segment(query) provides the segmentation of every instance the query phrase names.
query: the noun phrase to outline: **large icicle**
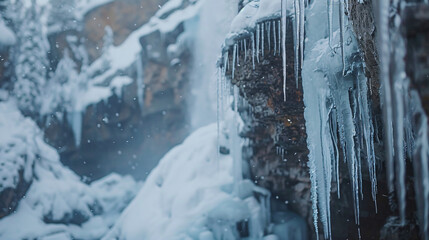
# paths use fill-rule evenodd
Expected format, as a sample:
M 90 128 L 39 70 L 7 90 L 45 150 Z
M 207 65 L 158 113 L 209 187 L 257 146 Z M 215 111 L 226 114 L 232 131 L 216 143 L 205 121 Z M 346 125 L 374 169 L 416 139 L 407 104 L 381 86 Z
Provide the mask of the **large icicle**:
M 392 45 L 396 47 L 392 55 L 395 62 L 395 66 L 391 71 L 393 72 L 392 77 L 393 87 L 392 92 L 393 96 L 392 101 L 395 107 L 394 107 L 392 112 L 394 144 L 394 150 L 396 190 L 398 202 L 399 202 L 399 214 L 401 219 L 401 223 L 405 224 L 406 197 L 405 174 L 405 149 L 406 145 L 405 132 L 404 118 L 406 118 L 405 111 L 405 98 L 408 98 L 408 90 L 406 82 L 408 82 L 405 71 L 405 63 L 403 59 L 405 59 L 405 48 L 406 48 L 398 29 L 395 29 L 395 36 L 392 40 Z
M 385 142 L 386 156 L 387 174 L 387 178 L 389 193 L 393 193 L 394 189 L 394 167 L 393 154 L 394 156 L 392 117 L 393 119 L 392 106 L 392 100 L 391 98 L 392 94 L 389 74 L 390 70 L 389 66 L 390 64 L 390 49 L 389 42 L 390 44 L 389 25 L 389 11 L 390 5 L 389 1 L 379 1 L 379 28 L 380 56 L 380 68 L 382 93 L 383 105 L 384 124 Z
M 300 21 L 300 1 L 302 0 L 294 0 L 294 5 L 295 21 L 294 42 L 295 40 L 295 59 L 294 64 L 295 74 L 296 88 L 298 88 L 299 69 L 299 65 L 300 37 L 300 32 L 301 28 Z
M 340 41 L 341 53 L 343 69 L 343 75 L 345 75 L 345 62 L 344 43 L 344 4 L 343 0 L 339 0 L 339 16 L 340 34 Z
M 232 76 L 231 74 L 232 79 L 234 79 L 235 73 L 236 64 L 237 56 L 237 48 L 238 48 L 237 44 L 234 44 L 233 49 L 233 53 L 232 68 Z
M 300 42 L 300 46 L 299 44 L 300 50 L 300 64 L 302 70 L 302 68 L 304 57 L 304 44 L 305 38 L 304 40 L 305 22 L 305 5 L 304 1 L 306 0 L 299 0 L 300 15 L 300 26 L 299 24 L 300 31 L 299 29 L 300 37 L 299 35 Z
M 328 22 L 329 40 L 329 44 L 332 49 L 333 30 L 333 0 L 326 0 L 328 1 L 327 4 Z
M 276 30 L 276 21 L 273 21 L 273 38 L 274 44 L 273 55 L 276 56 L 277 47 L 277 43 Z
M 286 50 L 287 22 L 287 0 L 282 0 L 281 10 L 282 20 L 281 27 L 282 25 L 282 38 L 281 38 L 283 67 L 283 93 L 284 101 L 286 101 L 286 88 L 287 70 L 286 72 L 287 66 L 287 59 Z
M 269 21 L 265 24 L 267 25 L 266 29 L 267 27 L 267 36 L 268 46 L 268 50 L 271 51 L 271 21 Z

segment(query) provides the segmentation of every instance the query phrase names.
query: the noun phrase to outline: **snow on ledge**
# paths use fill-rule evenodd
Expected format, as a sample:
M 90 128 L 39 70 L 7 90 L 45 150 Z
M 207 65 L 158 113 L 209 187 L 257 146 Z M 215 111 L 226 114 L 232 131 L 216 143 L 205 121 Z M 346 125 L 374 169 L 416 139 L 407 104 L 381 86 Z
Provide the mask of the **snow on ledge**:
M 8 28 L 2 19 L 0 14 L 0 47 L 3 46 L 9 46 L 15 44 L 16 40 L 15 34 L 13 32 L 9 27 Z

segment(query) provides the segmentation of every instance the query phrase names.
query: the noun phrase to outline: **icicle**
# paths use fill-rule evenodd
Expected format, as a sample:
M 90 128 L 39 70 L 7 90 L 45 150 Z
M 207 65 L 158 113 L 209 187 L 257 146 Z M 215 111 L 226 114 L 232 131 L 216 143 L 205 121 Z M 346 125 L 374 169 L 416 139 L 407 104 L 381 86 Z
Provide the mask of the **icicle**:
M 259 53 L 260 49 L 260 24 L 257 24 L 256 33 L 256 58 L 258 63 L 260 62 L 259 57 L 260 51 Z
M 392 120 L 393 116 L 392 111 L 392 102 L 391 97 L 392 95 L 390 81 L 390 66 L 390 48 L 389 44 L 390 40 L 389 31 L 389 8 L 390 6 L 389 1 L 379 1 L 379 22 L 380 56 L 380 66 L 381 80 L 383 100 L 384 123 L 385 141 L 386 156 L 387 174 L 387 178 L 389 193 L 392 193 L 394 190 L 394 175 L 393 148 L 394 150 L 393 141 L 393 135 Z
M 276 30 L 276 21 L 273 21 L 273 36 L 274 46 L 273 55 L 276 56 L 277 47 L 277 43 Z
M 304 1 L 306 0 L 299 0 L 300 2 L 300 29 L 299 31 L 300 35 L 299 40 L 300 38 L 300 58 L 301 62 L 300 63 L 301 69 L 302 69 L 304 57 L 304 36 L 305 24 L 305 6 Z
M 296 88 L 298 88 L 299 68 L 299 58 L 300 34 L 300 7 L 298 1 L 302 1 L 300 0 L 294 0 L 294 5 L 295 21 L 294 42 L 295 40 L 295 57 L 294 66 L 295 72 Z
M 244 44 L 244 53 L 245 51 L 244 63 L 247 59 L 247 40 L 245 39 L 243 40 Z
M 266 23 L 267 27 L 267 34 L 268 48 L 270 52 L 271 50 L 271 21 L 269 21 Z
M 363 74 L 359 73 L 357 86 L 358 96 L 357 98 L 359 106 L 359 117 L 361 125 L 361 136 L 365 144 L 366 160 L 367 158 L 368 169 L 370 177 L 372 193 L 372 197 L 374 201 L 376 210 L 377 208 L 376 196 L 377 190 L 377 182 L 375 161 L 374 140 L 374 128 L 371 119 L 372 118 L 371 111 L 368 100 L 368 87 L 366 82 L 367 80 Z
M 279 42 L 278 47 L 278 51 L 279 55 L 281 52 L 282 43 L 281 45 L 282 38 L 282 27 L 281 27 L 282 25 L 280 20 L 279 19 L 277 23 L 278 27 L 278 40 Z M 286 0 L 281 0 L 284 1 L 288 1 Z
M 79 147 L 81 143 L 82 133 L 82 126 L 83 116 L 83 112 L 78 111 L 68 112 L 68 119 L 71 125 L 75 141 L 75 146 L 78 147 Z
M 234 78 L 236 64 L 237 54 L 237 44 L 234 44 L 233 49 L 233 58 L 232 62 L 233 60 L 232 65 L 232 74 L 231 76 L 233 80 Z
M 333 0 L 326 0 L 328 1 L 327 4 L 328 22 L 329 40 L 329 45 L 332 49 L 333 32 Z M 343 0 L 339 0 L 341 1 Z
M 217 70 L 217 76 L 218 74 L 217 81 L 217 85 L 216 83 L 217 91 L 217 112 L 216 116 L 217 130 L 217 140 L 216 155 L 217 153 L 216 165 L 217 171 L 219 171 L 219 167 L 220 151 L 220 133 L 221 135 L 220 128 L 220 122 L 221 114 L 220 110 L 222 94 L 221 93 L 222 75 L 222 71 L 220 67 Z
M 405 117 L 404 108 L 404 103 L 403 98 L 405 97 L 403 91 L 403 83 L 405 80 L 405 73 L 401 71 L 403 70 L 405 66 L 398 66 L 403 60 L 398 58 L 397 54 L 395 52 L 395 57 L 397 64 L 394 69 L 395 73 L 391 76 L 393 76 L 393 97 L 392 101 L 394 102 L 393 115 L 394 154 L 396 175 L 396 189 L 397 197 L 399 204 L 399 211 L 402 224 L 405 224 L 406 193 L 405 178 L 405 164 L 404 141 L 404 115 Z
M 253 33 L 252 33 L 251 37 L 252 51 L 252 60 L 253 70 L 255 70 L 255 37 Z
M 143 109 L 144 105 L 144 92 L 145 88 L 144 79 L 143 66 L 141 53 L 138 53 L 138 55 L 136 61 L 136 66 L 137 80 L 136 78 L 137 86 L 137 99 L 141 110 Z
M 420 223 L 420 227 L 421 233 L 423 239 L 428 240 L 429 238 L 429 167 L 428 163 L 429 161 L 428 156 L 429 152 L 428 125 L 428 119 L 422 107 L 418 93 L 415 91 L 411 91 L 411 99 L 414 100 L 413 103 L 416 108 L 416 115 L 418 118 L 416 133 L 416 144 L 414 154 L 414 159 L 413 164 L 415 181 L 414 182 L 416 195 L 417 205 L 417 215 Z
M 234 182 L 234 184 L 237 188 L 238 184 L 242 179 L 242 167 L 241 148 L 240 139 L 238 131 L 238 120 L 237 120 L 239 112 L 238 111 L 239 90 L 237 86 L 234 85 L 233 88 L 234 113 L 232 129 L 231 128 L 232 136 L 232 142 L 233 160 Z
M 286 100 L 286 83 L 287 75 L 286 66 L 287 62 L 286 47 L 286 41 L 287 21 L 287 0 L 282 0 L 282 25 L 282 39 L 281 37 L 282 45 L 282 50 L 283 70 L 283 96 L 285 102 Z
M 344 160 L 347 162 L 353 191 L 354 206 L 355 216 L 355 222 L 359 224 L 359 171 L 358 163 L 361 160 L 356 158 L 355 145 L 354 138 L 356 133 L 350 101 L 349 96 L 348 90 L 353 86 L 347 82 L 342 81 L 342 79 L 338 79 L 334 76 L 330 76 L 329 78 L 335 86 L 339 86 L 333 92 L 333 96 L 334 102 L 338 112 L 337 117 L 338 126 L 339 128 L 340 142 L 343 152 Z
M 340 198 L 340 190 L 339 171 L 339 152 L 337 144 L 338 144 L 337 131 L 338 131 L 337 122 L 336 109 L 332 109 L 331 112 L 330 120 L 331 124 L 330 129 L 331 127 L 331 136 L 333 143 L 335 154 L 334 159 L 333 157 L 335 169 L 335 174 L 337 186 L 337 196 L 339 200 Z
M 239 60 L 240 52 L 240 46 L 237 42 L 237 46 L 236 59 L 236 66 L 240 66 Z
M 344 5 L 343 0 L 339 0 L 339 15 L 340 33 L 340 37 L 341 53 L 343 69 L 343 75 L 345 75 L 345 62 L 344 43 Z
M 262 56 L 264 56 L 264 41 L 265 27 L 264 28 L 265 24 L 263 23 L 261 23 L 261 46 Z

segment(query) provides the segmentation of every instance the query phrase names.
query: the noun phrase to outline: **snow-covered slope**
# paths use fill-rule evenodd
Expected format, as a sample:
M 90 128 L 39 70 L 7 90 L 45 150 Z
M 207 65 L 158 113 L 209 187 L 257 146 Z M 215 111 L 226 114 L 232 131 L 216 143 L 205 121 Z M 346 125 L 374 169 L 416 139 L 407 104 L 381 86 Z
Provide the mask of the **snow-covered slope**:
M 222 155 L 217 160 L 217 128 L 215 123 L 197 130 L 180 145 L 171 150 L 160 162 L 158 166 L 152 171 L 139 194 L 124 212 L 113 229 L 104 239 L 150 240 L 165 239 L 239 239 L 239 233 L 236 228 L 236 224 L 242 221 L 248 223 L 252 232 L 249 233 L 252 239 L 261 239 L 263 230 L 263 221 L 265 212 L 264 205 L 259 202 L 266 198 L 264 190 L 257 187 L 249 180 L 245 180 L 239 183 L 239 192 L 233 193 L 233 178 L 232 174 L 233 162 L 232 157 L 228 155 Z M 259 200 L 254 196 L 260 196 Z
M 5 102 L 0 102 L 0 111 L 2 115 L 0 119 L 0 170 L 1 174 L 0 191 L 9 188 L 15 189 L 21 180 L 32 184 L 30 187 L 14 213 L 0 220 L 0 239 L 34 239 L 61 233 L 62 237 L 53 239 L 96 239 L 101 237 L 113 223 L 117 216 L 133 198 L 138 188 L 138 184 L 130 177 L 123 177 L 113 174 L 90 185 L 83 183 L 76 174 L 61 164 L 58 153 L 43 141 L 43 134 L 32 120 L 21 115 L 14 101 L 10 100 Z M 19 176 L 23 174 L 23 179 Z

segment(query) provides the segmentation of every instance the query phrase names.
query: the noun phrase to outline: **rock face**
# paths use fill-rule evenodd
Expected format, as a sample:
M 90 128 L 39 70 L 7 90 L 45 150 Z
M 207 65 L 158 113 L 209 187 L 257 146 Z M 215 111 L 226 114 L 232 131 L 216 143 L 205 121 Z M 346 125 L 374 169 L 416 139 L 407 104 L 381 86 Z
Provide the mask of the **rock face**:
M 8 215 L 14 211 L 22 197 L 24 196 L 28 189 L 31 183 L 27 182 L 23 177 L 23 170 L 19 170 L 19 176 L 18 183 L 15 188 L 9 188 L 3 189 L 0 193 L 0 219 Z
M 187 104 L 189 94 L 189 75 L 191 56 L 188 48 L 184 46 L 173 54 L 167 50 L 169 45 L 181 42 L 179 37 L 184 30 L 183 24 L 179 24 L 174 30 L 168 33 L 153 32 L 141 37 L 140 41 L 143 51 L 137 61 L 119 74 L 131 77 L 135 81 L 123 89 L 121 96 L 114 95 L 105 102 L 100 102 L 87 108 L 83 117 L 82 140 L 81 146 L 76 147 L 74 143 L 74 137 L 68 123 L 54 120 L 45 130 L 47 141 L 61 151 L 61 158 L 64 163 L 78 173 L 92 179 L 96 179 L 113 171 L 130 174 L 139 179 L 144 179 L 160 158 L 172 147 L 181 142 L 188 133 Z M 148 20 L 163 1 L 116 1 L 94 10 L 87 15 L 83 35 L 94 34 L 86 43 L 91 58 L 99 56 L 91 51 L 103 40 L 96 34 L 99 29 L 104 35 L 104 26 L 113 24 L 112 28 L 114 35 L 115 43 L 121 43 L 134 28 L 130 21 L 135 21 L 140 24 Z M 63 46 L 67 47 L 67 34 L 75 35 L 75 32 L 63 32 L 53 38 L 62 40 Z M 143 66 L 143 88 L 137 84 L 138 72 L 139 65 Z M 138 94 L 139 86 L 144 98 L 141 103 Z M 93 18 L 103 22 L 94 25 Z M 120 27 L 123 25 L 131 28 L 127 30 Z M 143 11 L 139 6 L 145 6 Z
M 124 1 L 114 1 L 97 8 L 90 12 L 85 17 L 83 35 L 87 39 L 86 46 L 91 60 L 98 58 L 102 52 L 103 38 L 105 34 L 105 27 L 110 26 L 114 34 L 114 44 L 117 45 L 121 44 L 127 37 L 130 33 L 148 21 L 167 0 L 126 0 Z

